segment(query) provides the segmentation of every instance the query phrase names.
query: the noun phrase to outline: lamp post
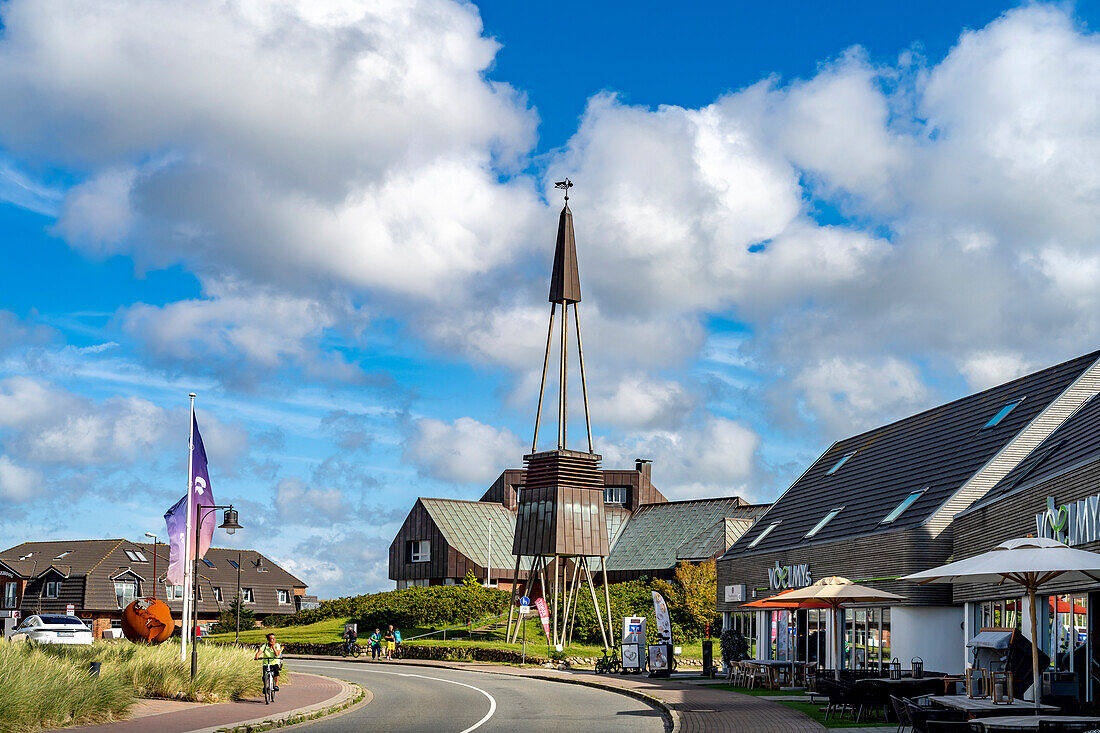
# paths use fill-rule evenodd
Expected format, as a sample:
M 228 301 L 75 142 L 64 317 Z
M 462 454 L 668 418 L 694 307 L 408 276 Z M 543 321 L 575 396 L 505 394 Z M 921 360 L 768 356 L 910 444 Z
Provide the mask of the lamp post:
M 238 550 L 238 558 L 236 566 L 236 582 L 235 611 L 236 620 L 235 637 L 235 644 L 239 643 L 240 621 L 240 610 L 241 606 L 240 591 L 240 576 L 241 552 Z
M 153 539 L 154 548 L 153 549 L 153 587 L 153 600 L 156 600 L 156 587 L 159 581 L 156 572 L 157 550 L 158 539 L 156 535 L 152 533 L 146 532 L 145 536 Z
M 198 573 L 198 555 L 199 539 L 202 523 L 205 516 L 220 509 L 224 509 L 223 522 L 218 528 L 226 530 L 227 534 L 233 534 L 238 529 L 243 529 L 237 520 L 238 514 L 232 505 L 212 505 L 204 506 L 196 506 L 194 549 L 195 553 L 192 562 L 192 577 L 196 579 L 192 586 L 192 603 L 194 617 L 190 632 L 192 637 L 191 662 L 190 676 L 192 681 L 196 678 L 198 669 L 198 585 L 197 581 Z

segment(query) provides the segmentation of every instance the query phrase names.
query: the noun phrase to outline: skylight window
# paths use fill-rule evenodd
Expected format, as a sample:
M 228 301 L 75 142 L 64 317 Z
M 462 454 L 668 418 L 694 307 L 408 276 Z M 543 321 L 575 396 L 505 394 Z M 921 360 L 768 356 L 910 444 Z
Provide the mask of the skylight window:
M 209 568 L 214 568 L 215 566 L 213 562 L 206 558 L 202 558 L 202 562 L 206 564 Z
M 780 522 L 774 522 L 766 528 L 749 543 L 748 547 L 754 547 L 764 539 L 769 533 L 773 531 Z
M 921 490 L 912 492 L 896 507 L 887 515 L 881 521 L 881 523 L 890 523 L 894 521 L 920 497 L 928 490 L 926 488 Z
M 827 476 L 835 474 L 839 469 L 855 455 L 856 451 L 852 451 L 841 457 L 825 474 Z
M 982 429 L 994 427 L 1000 423 L 1017 406 L 1022 402 L 1024 398 L 1020 398 L 1006 404 L 984 425 Z
M 814 536 L 819 532 L 834 518 L 845 508 L 843 506 L 838 508 L 833 509 L 824 516 L 804 537 L 806 538 L 810 538 Z
M 236 560 L 228 560 L 229 564 L 233 567 L 237 569 L 240 567 Z
M 28 559 L 32 557 L 35 553 L 31 552 L 17 558 L 21 561 L 27 560 Z
M 70 554 L 71 554 L 72 550 L 66 550 L 58 555 L 53 559 L 58 560 L 59 560 L 65 557 Z
M 127 556 L 131 561 L 136 562 L 148 562 L 147 558 L 142 551 L 135 550 L 129 549 L 123 550 Z

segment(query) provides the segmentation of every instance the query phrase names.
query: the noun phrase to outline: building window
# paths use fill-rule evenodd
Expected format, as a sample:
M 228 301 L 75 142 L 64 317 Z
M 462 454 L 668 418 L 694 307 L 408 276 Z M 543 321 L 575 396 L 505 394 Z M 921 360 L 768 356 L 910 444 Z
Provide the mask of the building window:
M 254 594 L 252 588 L 241 588 L 242 599 L 244 603 L 254 603 Z
M 289 597 L 289 591 L 282 589 L 277 589 L 278 602 L 281 604 L 286 604 L 290 602 Z
M 165 584 L 166 598 L 173 599 L 171 598 L 179 599 L 183 597 L 183 593 L 184 587 L 181 585 L 169 585 Z
M 452 586 L 458 584 L 458 579 L 449 577 L 444 579 L 444 585 L 448 586 Z
M 231 559 L 227 561 L 230 565 L 236 569 L 239 569 L 239 565 L 237 561 Z
M 4 587 L 4 607 L 8 609 L 14 609 L 17 607 L 18 585 L 16 582 L 7 582 Z
M 115 580 L 114 585 L 118 607 L 124 610 L 137 596 L 137 585 L 135 581 L 131 580 Z
M 215 600 L 220 604 L 223 600 L 221 587 L 213 587 L 214 596 Z
M 767 527 L 750 542 L 748 546 L 751 547 L 755 547 L 759 543 L 770 533 L 771 533 L 780 522 L 776 522 L 772 523 Z
M 835 474 L 838 470 L 856 454 L 856 451 L 852 451 L 841 457 L 825 474 L 827 476 Z
M 24 561 L 30 558 L 36 553 L 32 552 L 31 552 L 21 556 L 18 558 L 20 561 Z
M 834 518 L 845 508 L 843 506 L 832 510 L 828 513 L 805 535 L 805 538 L 810 538 L 814 536 L 819 532 Z
M 54 559 L 57 560 L 63 559 L 63 558 L 72 553 L 72 550 L 66 550 L 55 557 Z
M 870 670 L 878 674 L 882 674 L 882 666 L 891 660 L 890 608 L 850 608 L 845 610 L 845 649 L 844 668 L 858 670 Z
M 407 543 L 407 556 L 408 562 L 416 563 L 417 562 L 426 562 L 430 560 L 430 540 L 409 540 Z
M 890 523 L 894 521 L 920 497 L 926 492 L 928 488 L 912 492 L 896 507 L 887 515 L 881 521 L 881 523 Z
M 149 562 L 143 552 L 135 550 L 127 549 L 126 548 L 125 553 L 130 560 L 134 562 Z
M 981 602 L 974 605 L 975 616 L 975 622 L 978 629 L 985 627 L 1008 628 L 1022 629 L 1021 599 L 1016 598 Z
M 49 598 L 58 598 L 60 594 L 61 581 L 47 581 L 45 584 L 44 597 Z
M 757 616 L 756 612 L 748 611 L 736 611 L 730 613 L 730 620 L 731 628 L 740 632 L 744 637 L 748 645 L 748 654 L 750 659 L 757 659 L 757 626 L 756 622 Z
M 210 560 L 206 558 L 202 558 L 202 562 L 210 568 L 214 568 L 215 567 L 214 563 Z
M 604 500 L 606 504 L 626 505 L 627 499 L 627 487 L 617 486 L 604 487 Z
M 994 427 L 1000 423 L 1006 417 L 1012 412 L 1012 410 L 1022 402 L 1024 398 L 1020 398 L 1005 405 L 984 425 L 982 429 Z

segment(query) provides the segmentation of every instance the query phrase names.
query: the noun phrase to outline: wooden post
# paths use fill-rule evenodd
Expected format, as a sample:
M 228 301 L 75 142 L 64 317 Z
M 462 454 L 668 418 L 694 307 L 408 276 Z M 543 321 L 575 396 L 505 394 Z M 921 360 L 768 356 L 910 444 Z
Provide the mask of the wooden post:
M 559 598 L 559 584 L 560 556 L 554 555 L 553 586 L 553 609 L 552 613 L 553 617 L 553 643 L 555 646 L 560 643 L 558 635 L 558 620 Z
M 545 602 L 549 592 L 549 586 L 547 582 L 546 564 L 546 560 L 544 556 L 540 556 L 541 561 L 540 566 L 540 572 L 542 588 L 542 596 Z M 551 643 L 548 639 L 548 643 Z
M 577 607 L 577 603 L 579 599 L 579 587 L 577 583 L 580 567 L 580 562 L 576 559 L 574 569 L 572 585 L 572 599 L 573 599 L 570 618 L 567 628 L 566 639 L 566 646 L 571 645 L 572 641 L 572 635 L 575 624 L 575 618 Z
M 569 622 L 571 608 L 575 616 L 576 598 L 576 584 L 579 568 L 579 564 L 574 558 L 574 568 L 570 584 L 566 586 L 566 600 L 563 618 L 563 646 L 569 646 Z
M 582 392 L 587 432 L 589 451 L 590 454 L 594 453 L 587 391 L 582 343 L 579 322 L 579 314 L 576 303 L 574 301 L 573 305 L 575 326 L 578 344 L 578 354 L 580 366 L 580 372 L 582 387 Z
M 608 618 L 607 620 L 608 624 L 609 638 L 615 639 L 615 630 L 613 621 L 611 617 L 608 581 L 607 557 L 601 557 L 601 564 L 603 575 L 603 587 L 607 614 Z
M 506 632 L 506 641 L 510 641 L 512 634 L 512 628 L 513 616 L 515 609 L 516 594 L 518 586 L 518 575 L 520 567 L 521 556 L 517 556 L 513 578 L 512 591 L 510 597 L 508 624 Z
M 563 300 L 563 309 L 561 325 L 561 351 L 560 374 L 559 421 L 559 449 L 564 450 L 567 446 L 567 340 L 568 332 L 567 328 L 568 312 L 566 304 Z
M 532 445 L 532 453 L 537 452 L 537 441 L 547 372 L 549 355 L 551 349 L 551 345 L 554 322 L 556 307 L 556 303 L 552 303 L 552 307 L 548 331 L 547 342 L 541 381 L 534 433 Z
M 598 602 L 590 570 L 587 563 L 587 559 L 584 558 L 585 572 L 593 603 L 596 611 L 598 623 L 599 623 L 605 650 L 610 649 L 608 642 L 608 636 L 604 628 L 602 615 L 598 606 Z

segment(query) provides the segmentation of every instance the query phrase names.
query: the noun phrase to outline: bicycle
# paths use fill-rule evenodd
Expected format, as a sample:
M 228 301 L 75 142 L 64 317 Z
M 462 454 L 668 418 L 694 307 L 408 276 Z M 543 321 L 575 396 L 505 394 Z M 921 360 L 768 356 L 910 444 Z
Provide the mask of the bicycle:
M 274 680 L 275 674 L 274 669 L 274 665 L 265 664 L 263 670 L 263 681 L 265 704 L 270 704 L 274 702 L 276 694 Z
M 351 642 L 343 646 L 343 656 L 348 656 L 359 657 L 363 651 L 361 646 L 355 642 Z
M 603 657 L 597 660 L 595 666 L 595 674 L 612 674 L 620 671 L 622 666 L 620 659 L 616 656 L 610 656 L 610 650 L 604 650 Z

